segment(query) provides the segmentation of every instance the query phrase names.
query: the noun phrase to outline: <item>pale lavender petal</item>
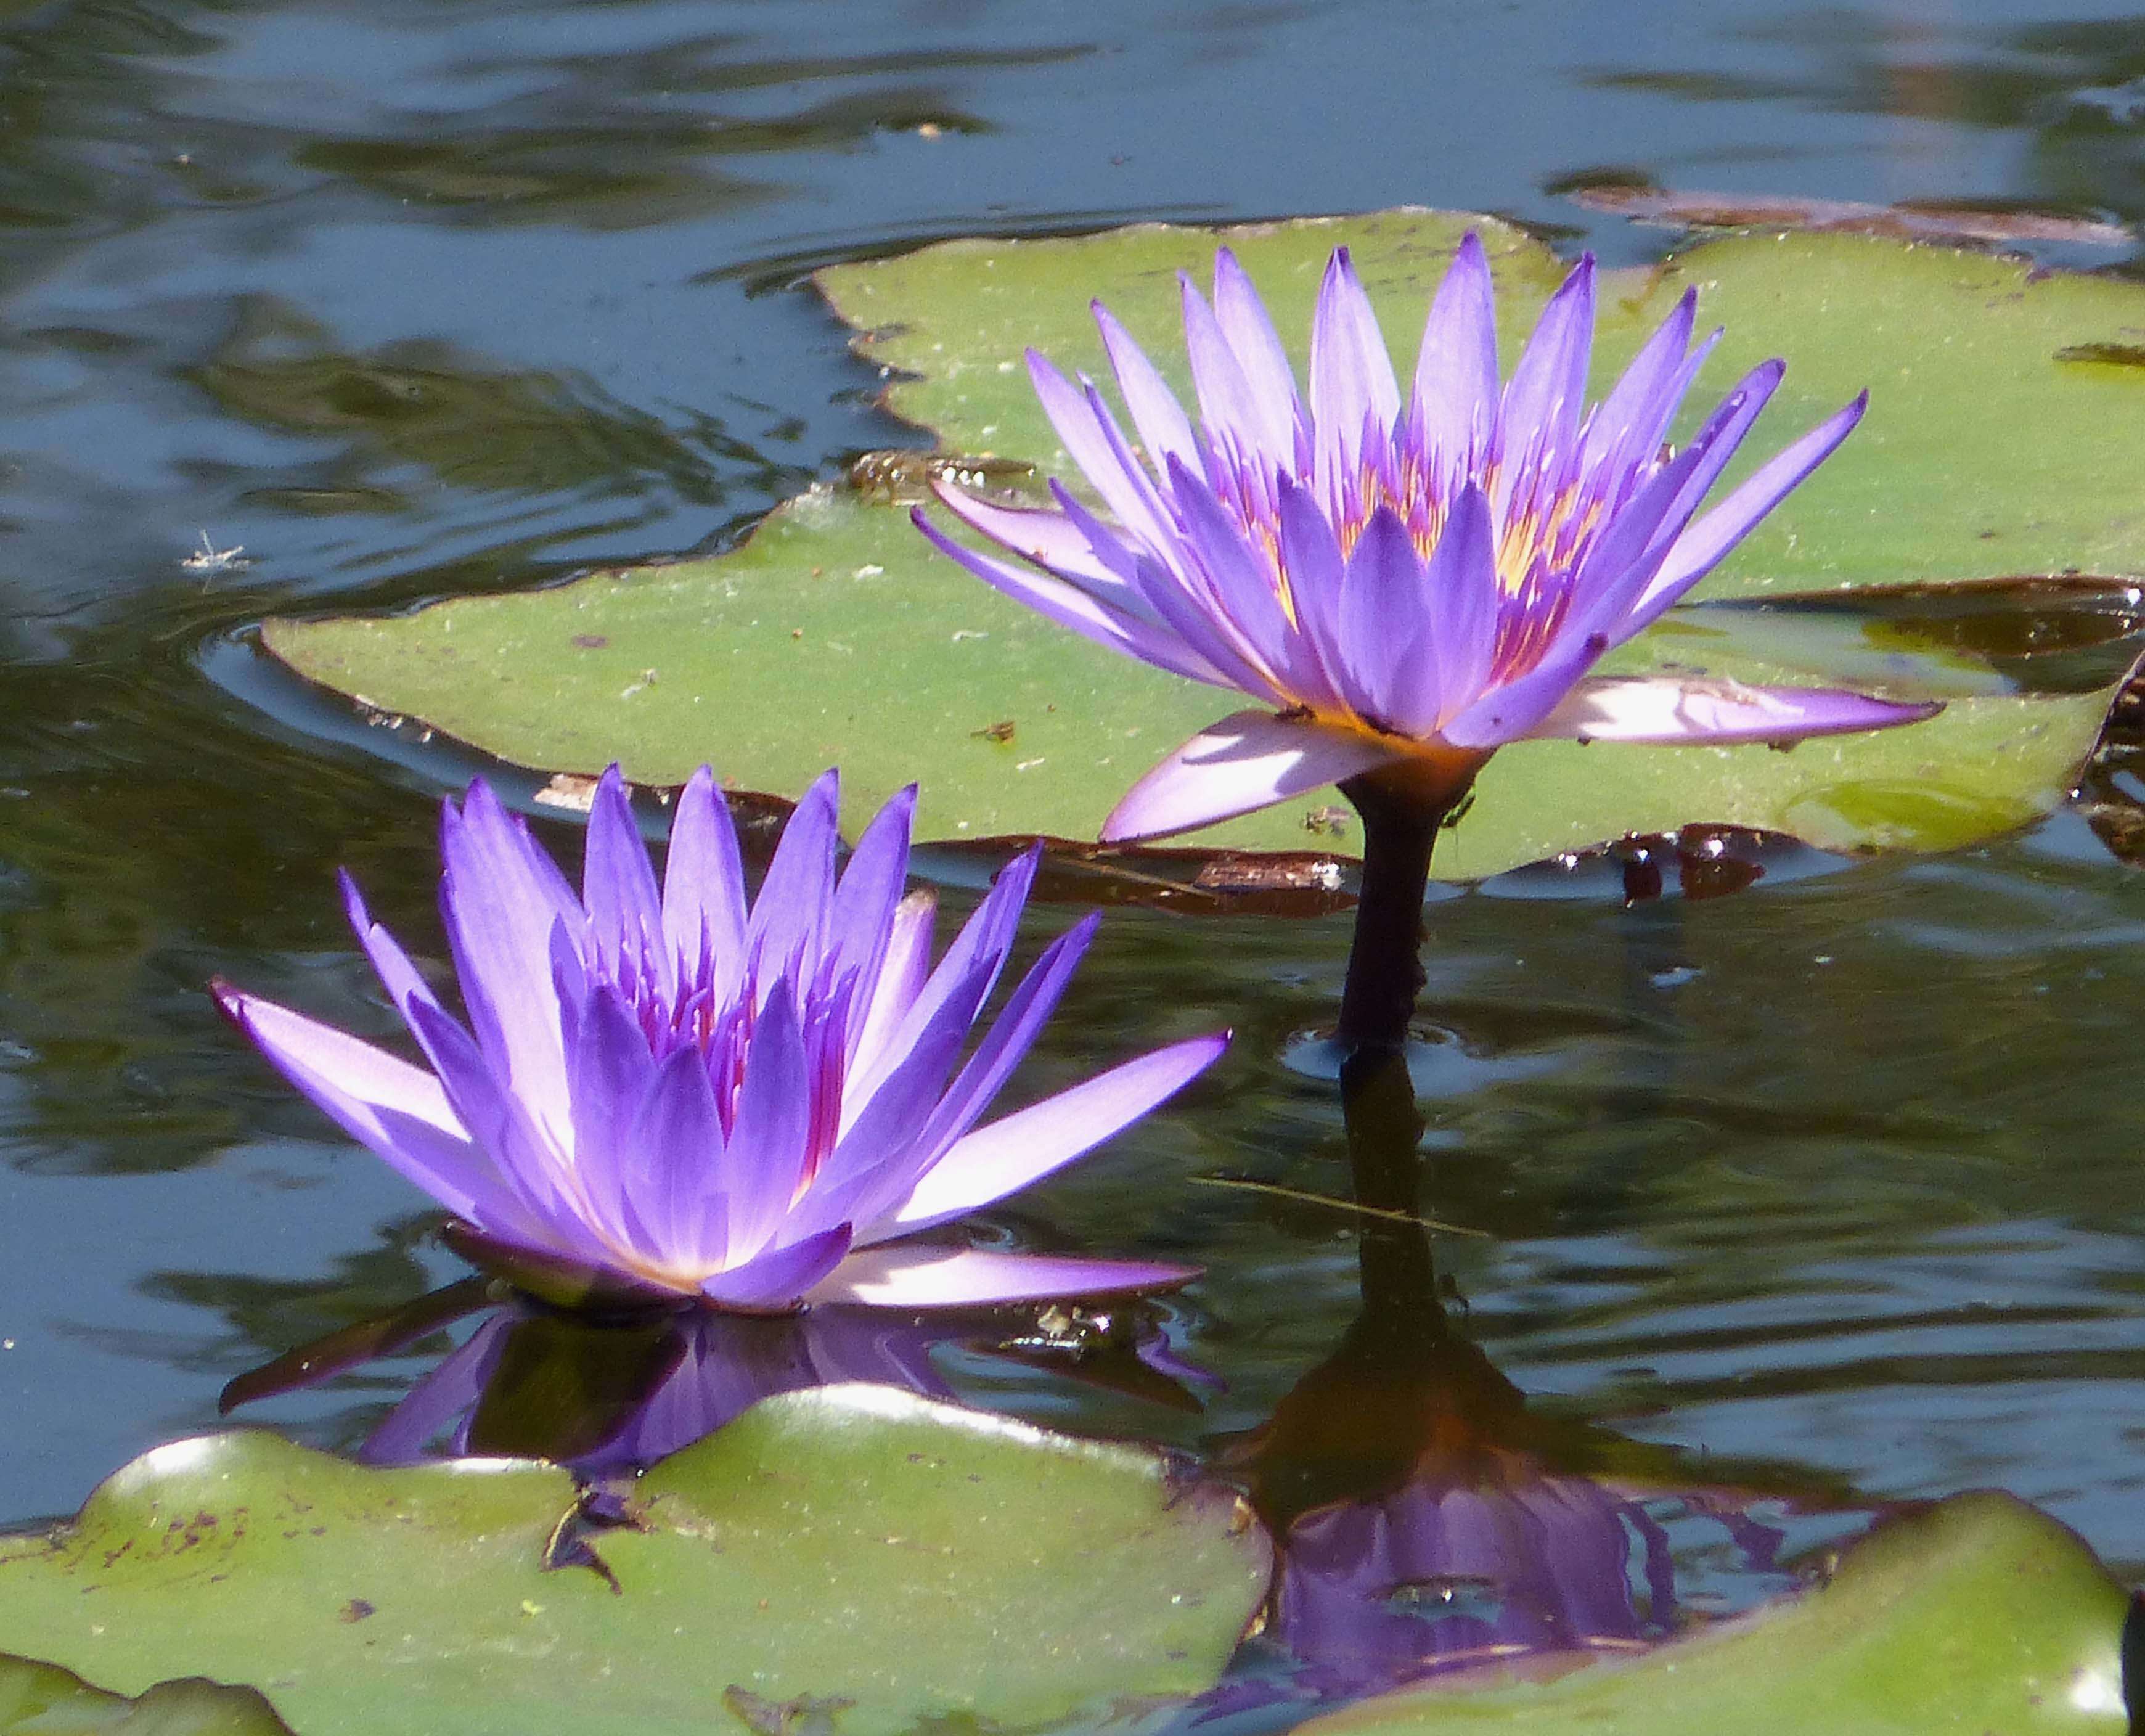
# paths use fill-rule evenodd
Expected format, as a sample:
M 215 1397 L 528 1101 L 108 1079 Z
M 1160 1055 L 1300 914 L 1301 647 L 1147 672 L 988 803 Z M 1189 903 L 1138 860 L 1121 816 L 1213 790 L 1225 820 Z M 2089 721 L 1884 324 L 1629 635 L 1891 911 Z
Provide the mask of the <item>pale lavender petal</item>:
M 1137 431 L 1157 473 L 1172 456 L 1195 467 L 1202 461 L 1201 449 L 1178 400 L 1138 344 L 1100 301 L 1090 304 L 1106 351 Z M 1008 546 L 1021 546 L 1003 537 Z
M 1316 485 L 1321 500 L 1334 501 L 1341 479 L 1354 472 L 1367 425 L 1390 432 L 1399 413 L 1399 394 L 1391 359 L 1368 300 L 1353 271 L 1347 247 L 1336 248 L 1326 271 L 1313 318 L 1309 369 L 1309 406 L 1316 442 Z
M 666 949 L 654 944 L 662 931 L 661 904 L 647 850 L 634 819 L 620 768 L 614 762 L 600 778 L 590 808 L 585 851 L 583 899 L 588 911 L 590 939 L 602 959 L 618 972 L 644 957 L 667 974 L 673 965 Z M 669 987 L 674 976 L 666 974 L 660 980 Z
M 734 822 L 709 767 L 697 769 L 679 798 L 672 823 L 664 881 L 662 925 L 664 940 L 686 977 L 696 976 L 704 955 L 719 966 L 715 978 L 719 994 L 726 994 L 743 962 L 746 908 L 743 872 Z
M 1094 521 L 1081 525 L 1063 511 L 1035 507 L 1003 507 L 969 493 L 942 477 L 933 476 L 929 482 L 933 494 L 963 521 L 1002 546 L 1082 588 L 1091 587 L 1103 599 L 1114 605 L 1124 586 L 1120 568 L 1129 565 L 1131 556 L 1114 534 L 1103 531 L 1110 548 L 1097 549 Z
M 1519 457 L 1540 441 L 1545 451 L 1560 452 L 1570 447 L 1582 412 L 1595 317 L 1595 267 L 1592 254 L 1585 254 L 1548 303 L 1505 391 L 1498 439 L 1508 459 Z
M 1752 686 L 1729 681 L 1664 677 L 1601 677 L 1580 681 L 1531 732 L 1533 737 L 1655 744 L 1786 741 L 1809 736 L 1870 730 L 1921 721 L 1943 709 L 1935 702 L 1891 702 L 1842 690 Z
M 1227 341 L 1238 361 L 1257 409 L 1264 450 L 1278 466 L 1290 466 L 1295 461 L 1297 432 L 1305 417 L 1290 362 L 1256 288 L 1232 251 L 1225 247 L 1217 250 L 1214 267 L 1214 313 Z
M 1092 597 L 1069 583 L 973 551 L 942 532 L 919 508 L 912 510 L 912 521 L 937 547 L 997 590 L 1107 648 L 1191 678 L 1224 686 L 1231 684 L 1169 631 L 1150 626 Z
M 1221 324 L 1187 273 L 1179 272 L 1180 297 L 1187 352 L 1205 432 L 1223 463 L 1230 465 L 1260 461 L 1286 465 L 1292 458 L 1292 440 L 1253 387 Z
M 1137 1058 L 968 1134 L 954 1143 L 884 1224 L 859 1231 L 859 1243 L 930 1228 L 984 1207 L 1049 1175 L 1107 1140 L 1178 1091 L 1225 1051 L 1230 1034 L 1223 1032 L 1182 1041 Z
M 851 1119 L 865 1099 L 861 1082 L 873 1075 L 893 1032 L 913 1005 L 929 975 L 929 948 L 936 916 L 936 895 L 928 889 L 908 895 L 897 907 L 891 920 L 878 976 L 861 1012 L 852 1010 L 849 1035 L 849 1087 L 844 1093 L 844 1116 Z
M 1072 460 L 1123 526 L 1155 547 L 1167 546 L 1171 537 L 1167 518 L 1151 478 L 1131 454 L 1097 396 L 1068 382 L 1047 359 L 1031 349 L 1028 353 L 1028 371 L 1043 407 Z
M 754 1030 L 728 1145 L 716 1174 L 730 1201 L 729 1245 L 734 1253 L 755 1255 L 774 1237 L 796 1196 L 808 1158 L 811 1114 L 811 1075 L 790 982 L 785 978 L 774 983 Z
M 1763 465 L 1717 506 L 1693 524 L 1678 538 L 1637 607 L 1641 623 L 1651 620 L 1677 601 L 1716 566 L 1768 511 L 1812 472 L 1851 433 L 1867 408 L 1866 392 Z
M 1663 516 L 1662 538 L 1681 541 L 1684 524 L 1698 508 L 1774 394 L 1784 372 L 1784 364 L 1774 359 L 1752 370 L 1715 409 L 1691 444 L 1693 451 L 1705 446 L 1707 456 L 1690 471 L 1681 491 Z
M 976 1306 L 1069 1297 L 1097 1296 L 1177 1288 L 1198 1275 L 1198 1268 L 1161 1262 L 1088 1260 L 888 1243 L 854 1254 L 810 1294 L 811 1302 L 898 1309 Z
M 1185 636 L 1219 668 L 1235 671 L 1232 686 L 1282 705 L 1315 697 L 1294 686 L 1301 659 L 1265 561 L 1251 547 L 1236 519 L 1224 509 L 1203 481 L 1172 461 L 1172 481 L 1188 546 L 1195 556 L 1204 594 L 1194 600 L 1211 637 L 1203 641 L 1194 637 L 1188 621 Z M 1165 600 L 1153 586 L 1148 598 L 1158 605 Z
M 813 781 L 788 819 L 747 920 L 744 943 L 747 956 L 755 961 L 764 996 L 777 972 L 794 970 L 804 979 L 817 967 L 830 915 L 839 838 L 837 826 L 839 779 L 831 769 Z
M 513 1202 L 484 1154 L 472 1143 L 435 1076 L 345 1033 L 218 981 L 212 985 L 219 1005 L 288 1080 L 353 1138 L 458 1216 L 512 1209 Z
M 719 1306 L 754 1310 L 779 1310 L 796 1304 L 839 1267 L 849 1247 L 850 1230 L 846 1225 L 769 1249 L 748 1263 L 701 1281 L 702 1295 Z
M 561 925 L 578 947 L 585 920 L 580 905 L 519 820 L 504 811 L 489 786 L 480 780 L 471 783 L 462 811 L 443 807 L 441 910 L 465 1005 L 479 1042 L 516 1090 L 539 1124 L 565 1139 L 570 1118 L 564 1089 L 558 1003 L 551 963 L 551 930 Z
M 1590 471 L 1615 461 L 1635 432 L 1650 446 L 1656 443 L 1681 393 L 1673 391 L 1684 370 L 1695 326 L 1697 294 L 1695 286 L 1686 290 L 1670 314 L 1650 337 L 1588 421 L 1585 444 L 1585 466 Z
M 1491 276 L 1480 237 L 1471 230 L 1464 238 L 1434 298 L 1426 327 L 1413 382 L 1414 407 L 1426 444 L 1446 466 L 1467 452 L 1492 430 L 1500 389 Z
M 1297 796 L 1406 757 L 1406 746 L 1361 732 L 1260 711 L 1245 711 L 1219 721 L 1175 750 L 1136 784 L 1104 822 L 1100 836 L 1104 842 L 1123 843 L 1192 830 Z

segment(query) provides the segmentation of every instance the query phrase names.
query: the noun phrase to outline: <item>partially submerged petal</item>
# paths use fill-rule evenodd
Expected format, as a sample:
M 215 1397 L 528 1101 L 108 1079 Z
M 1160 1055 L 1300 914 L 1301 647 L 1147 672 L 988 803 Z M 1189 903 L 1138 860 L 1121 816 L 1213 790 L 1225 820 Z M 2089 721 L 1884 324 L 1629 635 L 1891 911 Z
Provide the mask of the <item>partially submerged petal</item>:
M 1262 711 L 1245 711 L 1219 721 L 1175 749 L 1134 786 L 1105 821 L 1100 833 L 1102 842 L 1117 843 L 1159 837 L 1200 827 L 1285 800 L 1406 757 L 1407 746 L 1358 731 Z
M 1939 702 L 1893 702 L 1843 690 L 1754 686 L 1734 682 L 1663 677 L 1600 677 L 1580 681 L 1531 732 L 1532 737 L 1661 745 L 1775 741 L 1894 726 L 1923 721 L 1943 709 Z
M 972 1306 L 1142 1292 L 1178 1287 L 1198 1275 L 1199 1268 L 1171 1263 L 1076 1259 L 903 1243 L 885 1245 L 853 1254 L 811 1293 L 810 1301 L 895 1309 Z

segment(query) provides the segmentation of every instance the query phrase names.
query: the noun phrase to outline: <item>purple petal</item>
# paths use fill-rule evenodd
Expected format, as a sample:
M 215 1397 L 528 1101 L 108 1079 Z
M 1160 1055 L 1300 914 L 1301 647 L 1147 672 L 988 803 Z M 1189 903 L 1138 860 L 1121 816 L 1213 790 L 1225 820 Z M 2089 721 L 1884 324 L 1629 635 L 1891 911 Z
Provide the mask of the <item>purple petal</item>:
M 1469 751 L 1492 750 L 1528 736 L 1610 646 L 1605 633 L 1568 632 L 1558 640 L 1534 669 L 1486 692 L 1446 722 L 1440 733 L 1453 746 Z
M 600 778 L 591 806 L 585 851 L 583 896 L 588 912 L 590 940 L 612 969 L 625 976 L 644 957 L 656 964 L 666 990 L 674 982 L 668 949 L 654 944 L 663 930 L 660 900 L 645 845 L 634 821 L 620 766 L 614 762 Z
M 965 1133 L 991 1102 L 1041 1032 L 1068 984 L 1098 925 L 1099 915 L 1092 913 L 1050 944 L 1026 974 L 918 1136 L 930 1157 L 934 1159 Z
M 1180 297 L 1187 353 L 1206 434 L 1225 464 L 1267 463 L 1286 465 L 1292 460 L 1292 438 L 1253 387 L 1217 317 L 1187 273 L 1179 272 Z
M 1584 467 L 1590 471 L 1632 461 L 1655 451 L 1681 395 L 1677 384 L 1683 378 L 1695 323 L 1697 294 L 1695 287 L 1685 291 L 1673 310 L 1648 340 L 1589 420 L 1585 437 Z
M 860 1023 L 875 988 L 891 934 L 893 916 L 904 892 L 909 856 L 911 830 L 918 792 L 913 783 L 894 793 L 868 826 L 844 868 L 834 895 L 826 949 L 841 971 L 857 973 L 849 1020 Z
M 1851 433 L 1867 408 L 1866 392 L 1759 467 L 1728 496 L 1680 536 L 1640 603 L 1637 612 L 1641 624 L 1658 616 L 1706 575 L 1782 498 L 1810 474 Z
M 420 1379 L 360 1445 L 356 1457 L 365 1464 L 396 1466 L 416 1464 L 424 1461 L 426 1447 L 450 1424 L 475 1406 L 495 1372 L 516 1318 L 510 1310 L 496 1310 L 481 1322 L 468 1339 Z
M 1316 659 L 1326 685 L 1337 694 L 1345 682 L 1346 656 L 1341 629 L 1341 600 L 1345 561 L 1330 521 L 1308 491 L 1285 476 L 1278 480 L 1277 499 L 1282 571 L 1287 577 L 1299 632 L 1311 656 Z
M 1540 443 L 1545 452 L 1560 453 L 1570 448 L 1583 408 L 1595 316 L 1595 267 L 1592 255 L 1586 254 L 1549 302 L 1505 392 L 1498 440 L 1509 461 L 1518 459 Z
M 978 1306 L 1070 1296 L 1093 1296 L 1175 1288 L 1198 1275 L 1198 1269 L 1172 1264 L 1037 1256 L 980 1250 L 888 1244 L 851 1255 L 829 1278 L 812 1292 L 811 1301 L 896 1309 Z
M 1333 501 L 1337 479 L 1354 471 L 1366 426 L 1372 423 L 1389 433 L 1398 417 L 1399 393 L 1389 354 L 1367 297 L 1354 272 L 1347 247 L 1335 250 L 1322 282 L 1313 320 L 1309 372 L 1309 403 L 1316 443 L 1316 480 L 1321 498 Z
M 1304 418 L 1291 364 L 1259 295 L 1231 249 L 1218 248 L 1214 265 L 1214 312 L 1227 342 L 1238 361 L 1257 409 L 1263 449 L 1277 466 L 1287 470 L 1295 463 L 1297 432 Z
M 1398 665 L 1424 620 L 1424 566 L 1406 528 L 1391 507 L 1381 505 L 1373 512 L 1348 557 L 1341 588 L 1339 625 L 1347 701 L 1356 715 L 1397 728 L 1394 691 Z
M 963 521 L 1011 552 L 1082 587 L 1091 587 L 1114 606 L 1125 586 L 1121 572 L 1133 558 L 1117 537 L 1092 519 L 1083 525 L 1063 511 L 1036 507 L 1005 507 L 975 496 L 941 477 L 933 476 L 929 483 L 936 496 Z M 1098 549 L 1096 531 L 1101 530 L 1108 547 Z
M 963 546 L 938 529 L 919 508 L 911 510 L 912 521 L 934 546 L 994 588 L 1048 618 L 1111 650 L 1191 678 L 1224 686 L 1232 685 L 1170 632 L 1147 626 L 1063 581 L 1012 566 Z M 942 487 L 940 495 L 950 501 L 950 492 Z
M 1017 925 L 1042 854 L 1039 843 L 1008 862 L 890 1035 L 871 1074 L 854 1079 L 850 1090 L 860 1099 L 869 1095 L 886 1067 L 908 1053 L 950 1003 L 969 1007 L 967 1020 L 988 995 L 1012 945 Z M 972 974 L 980 966 L 982 989 L 971 998 Z
M 689 1045 L 673 1051 L 658 1068 L 641 1075 L 644 1090 L 640 1101 L 620 1115 L 631 1116 L 625 1145 L 633 1154 L 643 1245 L 661 1259 L 684 1267 L 713 1267 L 724 1264 L 730 1243 L 729 1196 L 719 1183 L 726 1145 L 704 1058 Z M 738 1133 L 745 1134 L 742 1110 Z M 744 1147 L 746 1161 L 754 1155 Z
M 801 980 L 816 969 L 829 925 L 835 875 L 839 774 L 831 769 L 820 776 L 805 792 L 787 821 L 746 923 L 745 952 L 760 974 L 761 993 L 764 995 L 776 973 L 796 970 Z
M 1245 711 L 1219 721 L 1172 751 L 1136 784 L 1105 821 L 1100 836 L 1104 842 L 1120 843 L 1189 831 L 1278 802 L 1406 757 L 1406 749 L 1363 733 L 1260 711 Z
M 1090 305 L 1118 385 L 1149 458 L 1158 472 L 1172 456 L 1195 467 L 1203 461 L 1201 449 L 1178 400 L 1141 347 L 1101 301 Z
M 622 1222 L 625 1198 L 646 1190 L 646 1168 L 638 1161 L 639 1148 L 628 1136 L 632 1117 L 648 1090 L 655 1066 L 649 1044 L 632 1010 L 615 986 L 600 983 L 568 1021 L 566 1067 L 573 1117 L 572 1164 L 585 1195 L 600 1220 L 614 1226 Z
M 1027 353 L 1031 379 L 1045 412 L 1074 462 L 1125 528 L 1155 547 L 1167 547 L 1171 539 L 1168 520 L 1152 481 L 1132 456 L 1097 394 L 1073 387 L 1044 357 L 1032 350 Z
M 756 1255 L 769 1242 L 789 1210 L 805 1172 L 812 1118 L 812 1078 L 790 982 L 785 978 L 775 981 L 753 1031 L 728 1146 L 718 1174 L 731 1202 L 729 1247 Z
M 1392 701 L 1394 726 L 1412 736 L 1436 734 L 1446 713 L 1480 691 L 1487 679 L 1496 647 L 1501 593 L 1496 570 L 1496 531 L 1488 496 L 1471 481 L 1456 498 L 1423 578 L 1423 632 L 1396 671 Z
M 1223 1032 L 1178 1042 L 1114 1068 L 965 1135 L 950 1148 L 893 1214 L 885 1234 L 924 1230 L 988 1205 L 1046 1176 L 1091 1150 L 1175 1094 L 1225 1052 L 1230 1034 Z M 876 1240 L 868 1230 L 858 1240 Z
M 558 1003 L 551 963 L 551 931 L 560 925 L 578 948 L 585 925 L 585 915 L 560 874 L 517 818 L 505 812 L 488 786 L 480 780 L 470 784 L 462 810 L 442 809 L 442 916 L 467 1011 L 479 1042 L 542 1126 L 564 1141 L 570 1126 L 570 1107 L 565 1100 Z
M 354 1139 L 455 1215 L 527 1227 L 532 1220 L 500 1179 L 485 1152 L 469 1138 L 435 1077 L 341 1031 L 218 982 L 212 986 L 220 1006 L 289 1081 Z
M 1426 446 L 1447 466 L 1465 456 L 1494 427 L 1500 389 L 1491 276 L 1480 237 L 1471 230 L 1463 239 L 1434 299 L 1426 326 L 1413 382 L 1414 407 Z
M 679 797 L 671 826 L 663 891 L 662 932 L 684 980 L 697 980 L 704 958 L 718 967 L 713 976 L 719 995 L 725 996 L 743 963 L 746 910 L 743 872 L 734 824 L 727 806 L 708 766 L 697 769 Z
M 1731 681 L 1685 678 L 1603 677 L 1580 681 L 1531 733 L 1533 737 L 1656 744 L 1786 741 L 1809 736 L 1869 730 L 1922 721 L 1943 709 L 1936 702 L 1894 703 L 1842 690 L 1750 686 Z
M 706 1299 L 719 1306 L 759 1311 L 776 1310 L 795 1305 L 839 1266 L 849 1250 L 851 1233 L 846 1225 L 768 1250 L 739 1268 L 704 1279 L 700 1288 Z

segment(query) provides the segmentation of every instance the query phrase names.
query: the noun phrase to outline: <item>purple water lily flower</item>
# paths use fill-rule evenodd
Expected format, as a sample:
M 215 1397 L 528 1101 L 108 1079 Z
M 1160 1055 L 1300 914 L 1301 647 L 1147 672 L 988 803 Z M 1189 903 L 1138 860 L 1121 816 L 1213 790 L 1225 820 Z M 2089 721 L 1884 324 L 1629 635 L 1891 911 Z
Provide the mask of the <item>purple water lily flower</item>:
M 1094 931 L 1092 915 L 1048 945 L 964 1062 L 971 1028 L 1006 962 L 1038 859 L 1033 851 L 1006 867 L 933 970 L 930 894 L 904 895 L 913 787 L 887 803 L 837 876 L 836 774 L 823 776 L 796 807 L 749 910 L 731 819 L 705 767 L 679 796 L 660 890 L 614 766 L 594 796 L 580 895 L 481 780 L 443 812 L 441 910 L 470 1022 L 453 1018 L 343 876 L 350 921 L 431 1070 L 220 982 L 218 1001 L 291 1081 L 350 1134 L 456 1215 L 479 1252 L 495 1255 L 530 1289 L 577 1300 L 689 1300 L 743 1311 L 782 1310 L 813 1300 L 912 1309 L 1170 1285 L 1192 1275 L 1177 1265 L 1044 1257 L 895 1240 L 963 1217 L 1058 1169 L 1157 1105 L 1219 1056 L 1226 1032 L 1154 1050 L 983 1127 L 975 1125 L 1047 1020 Z
M 1697 511 L 1778 385 L 1784 364 L 1769 360 L 1744 377 L 1680 451 L 1663 444 L 1677 407 L 1719 334 L 1693 344 L 1695 291 L 1688 292 L 1602 402 L 1584 402 L 1595 315 L 1595 267 L 1584 257 L 1550 302 L 1510 379 L 1500 386 L 1490 271 L 1480 239 L 1470 233 L 1434 299 L 1411 388 L 1404 399 L 1369 302 L 1343 247 L 1331 257 L 1312 322 L 1307 402 L 1249 277 L 1227 248 L 1217 253 L 1212 306 L 1183 277 L 1183 321 L 1202 425 L 1197 432 L 1152 364 L 1100 302 L 1093 312 L 1145 456 L 1141 456 L 1092 381 L 1072 382 L 1033 350 L 1028 369 L 1058 435 L 1115 522 L 1107 522 L 1053 480 L 1056 509 L 1008 509 L 934 481 L 938 498 L 968 525 L 1031 564 L 1018 566 L 958 544 L 918 511 L 915 521 L 937 546 L 991 584 L 1092 640 L 1180 675 L 1250 695 L 1267 707 L 1227 716 L 1176 750 L 1130 791 L 1102 827 L 1106 842 L 1159 836 L 1205 825 L 1316 789 L 1401 767 L 1425 803 L 1449 808 L 1496 747 L 1529 736 L 1660 743 L 1770 741 L 1912 721 L 1934 710 L 1830 690 L 1757 688 L 1724 681 L 1591 677 L 1595 661 L 1676 603 L 1842 441 L 1864 413 L 1861 397 L 1777 453 L 1702 517 Z

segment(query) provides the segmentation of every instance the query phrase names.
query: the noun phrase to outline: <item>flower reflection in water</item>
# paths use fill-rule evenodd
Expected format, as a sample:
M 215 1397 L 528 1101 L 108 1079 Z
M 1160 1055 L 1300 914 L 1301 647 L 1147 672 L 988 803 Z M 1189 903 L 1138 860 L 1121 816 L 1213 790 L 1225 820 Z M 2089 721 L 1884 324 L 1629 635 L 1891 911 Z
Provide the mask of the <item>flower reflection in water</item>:
M 1361 1695 L 1433 1677 L 1479 1680 L 1485 1672 L 1547 1675 L 1671 1638 L 1718 1610 L 1711 1596 L 1690 1597 L 1678 1584 L 1679 1558 L 1725 1573 L 1746 1603 L 1796 1584 L 1774 1561 L 1784 1534 L 1745 1510 L 1783 1479 L 1773 1466 L 1734 1466 L 1743 1487 L 1700 1487 L 1672 1449 L 1633 1442 L 1590 1424 L 1540 1414 L 1446 1315 L 1416 1201 L 1420 1120 L 1401 1055 L 1394 1051 L 1344 1070 L 1344 1095 L 1358 1202 L 1376 1211 L 1361 1233 L 1364 1309 L 1332 1355 L 1301 1378 L 1265 1424 L 1223 1444 L 1222 1459 L 1248 1484 L 1254 1508 L 1279 1542 L 1280 1564 L 1262 1634 L 1201 1709 L 1204 1719 Z
M 411 1464 L 431 1456 L 534 1456 L 555 1460 L 592 1477 L 640 1468 L 694 1443 L 763 1399 L 825 1384 L 868 1381 L 951 1402 L 958 1399 L 933 1358 L 941 1347 L 980 1352 L 1172 1409 L 1197 1409 L 1189 1387 L 1212 1384 L 1212 1377 L 1176 1356 L 1152 1306 L 1053 1304 L 1041 1309 L 913 1313 L 826 1304 L 781 1317 L 652 1311 L 602 1319 L 462 1285 L 425 1299 L 400 1315 L 423 1332 L 493 1302 L 469 1337 L 425 1376 L 361 1443 L 357 1456 L 372 1464 Z M 233 1381 L 224 1395 L 225 1409 L 317 1382 L 410 1340 L 386 1321 L 346 1330 Z

